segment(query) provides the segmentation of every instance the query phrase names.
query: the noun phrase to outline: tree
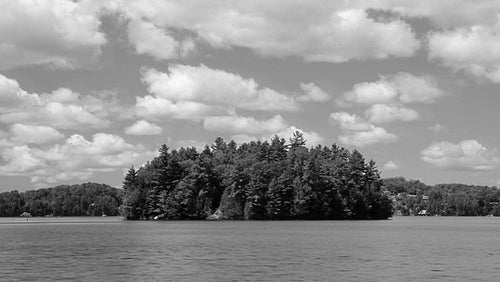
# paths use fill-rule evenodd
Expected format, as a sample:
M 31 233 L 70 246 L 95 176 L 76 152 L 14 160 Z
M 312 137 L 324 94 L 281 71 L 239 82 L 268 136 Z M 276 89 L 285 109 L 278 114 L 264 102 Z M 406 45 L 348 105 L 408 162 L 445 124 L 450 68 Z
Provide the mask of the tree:
M 292 138 L 290 138 L 290 145 L 288 145 L 292 148 L 295 148 L 303 146 L 305 146 L 306 142 L 305 137 L 304 139 L 303 133 L 299 131 L 295 131 Z

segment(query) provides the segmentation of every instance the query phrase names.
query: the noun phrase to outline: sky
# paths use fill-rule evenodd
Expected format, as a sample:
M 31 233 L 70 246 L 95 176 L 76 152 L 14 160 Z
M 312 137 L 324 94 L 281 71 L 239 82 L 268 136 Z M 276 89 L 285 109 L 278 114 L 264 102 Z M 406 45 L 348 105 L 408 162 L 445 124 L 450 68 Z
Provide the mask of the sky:
M 131 165 L 138 167 L 154 157 L 160 145 L 166 144 L 172 149 L 189 146 L 202 148 L 219 136 L 240 143 L 255 140 L 267 140 L 276 134 L 287 139 L 297 130 L 303 132 L 309 146 L 338 144 L 376 161 L 382 177 L 401 176 L 430 184 L 461 183 L 494 186 L 500 186 L 499 122 L 500 94 L 500 1 L 430 0 L 317 1 L 297 0 L 261 1 L 195 0 L 182 1 L 58 0 L 0 0 L 0 191 L 25 190 L 91 181 L 120 187 L 124 173 Z

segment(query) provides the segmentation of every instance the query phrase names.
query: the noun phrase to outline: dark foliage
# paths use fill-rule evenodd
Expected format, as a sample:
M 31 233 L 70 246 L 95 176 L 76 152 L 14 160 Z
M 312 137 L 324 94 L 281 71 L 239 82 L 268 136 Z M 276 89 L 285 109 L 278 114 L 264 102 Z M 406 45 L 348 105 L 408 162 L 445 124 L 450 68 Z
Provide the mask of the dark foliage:
M 392 203 L 381 190 L 382 184 L 374 161 L 367 163 L 359 151 L 349 151 L 339 146 L 306 148 L 306 141 L 300 132 L 296 132 L 287 145 L 285 139 L 276 136 L 269 142 L 254 141 L 237 146 L 234 141 L 227 143 L 220 137 L 210 146 L 199 152 L 194 148 L 181 148 L 177 150 L 171 150 L 164 144 L 159 150 L 159 156 L 137 170 L 131 168 L 126 175 L 123 186 L 125 192 L 123 213 L 127 219 L 203 219 L 210 217 L 229 219 L 386 219 L 392 215 Z
M 396 178 L 391 178 L 383 179 L 384 188 L 391 192 L 394 203 L 395 213 L 402 215 L 416 215 L 424 209 L 427 215 L 458 216 L 473 216 L 500 215 L 500 190 L 495 187 L 481 186 L 458 184 L 440 184 L 432 186 L 427 185 L 417 180 L 407 180 L 401 176 Z
M 88 183 L 77 185 L 61 185 L 56 187 L 31 191 L 21 192 L 15 191 L 0 193 L 0 216 L 7 217 L 15 217 L 24 212 L 30 213 L 33 216 L 100 216 L 103 214 L 114 216 L 119 215 L 119 208 L 122 201 L 123 193 L 121 190 L 102 184 Z

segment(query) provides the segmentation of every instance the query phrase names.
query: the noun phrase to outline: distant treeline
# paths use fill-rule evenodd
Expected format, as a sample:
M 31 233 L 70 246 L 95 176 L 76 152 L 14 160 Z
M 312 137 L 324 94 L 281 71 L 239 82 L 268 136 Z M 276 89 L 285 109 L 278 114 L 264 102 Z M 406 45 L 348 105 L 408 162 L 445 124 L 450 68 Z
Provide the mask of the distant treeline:
M 473 216 L 500 215 L 500 191 L 497 187 L 479 186 L 460 184 L 441 184 L 430 186 L 423 183 L 417 180 L 407 180 L 401 176 L 396 178 L 391 178 L 383 179 L 384 188 L 391 192 L 394 203 L 394 207 L 396 214 L 403 215 L 416 215 L 425 209 L 425 215 L 460 216 Z
M 229 219 L 386 219 L 392 215 L 392 203 L 381 189 L 382 185 L 377 167 L 373 161 L 366 162 L 362 154 L 355 150 L 351 151 L 334 144 L 330 147 L 319 146 L 312 148 L 305 147 L 306 141 L 300 132 L 296 132 L 289 142 L 276 136 L 269 142 L 254 141 L 238 145 L 233 141 L 227 143 L 220 137 L 210 146 L 199 152 L 194 148 L 181 148 L 177 150 L 171 150 L 165 145 L 161 146 L 158 157 L 136 170 L 132 167 L 128 172 L 124 181 L 124 216 L 129 219 L 204 219 L 208 218 Z
M 122 190 L 114 188 L 104 184 L 88 183 L 77 185 L 61 185 L 53 188 L 41 189 L 34 191 L 19 192 L 15 191 L 0 193 L 0 216 L 7 217 L 12 217 L 19 216 L 25 212 L 29 213 L 33 216 L 99 216 L 103 214 L 113 216 L 119 215 L 119 208 L 121 204 L 123 195 Z

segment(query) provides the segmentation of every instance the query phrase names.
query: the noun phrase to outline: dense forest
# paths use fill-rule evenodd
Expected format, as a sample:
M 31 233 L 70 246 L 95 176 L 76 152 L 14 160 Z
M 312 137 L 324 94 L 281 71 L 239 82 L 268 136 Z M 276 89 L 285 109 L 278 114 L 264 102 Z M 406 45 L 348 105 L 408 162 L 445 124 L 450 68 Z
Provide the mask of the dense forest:
M 7 217 L 15 217 L 20 216 L 23 212 L 29 213 L 33 216 L 84 216 L 119 215 L 119 208 L 121 205 L 123 195 L 122 190 L 114 188 L 104 184 L 88 183 L 77 185 L 61 185 L 53 188 L 41 189 L 34 191 L 19 192 L 15 191 L 0 193 L 0 216 Z
M 416 215 L 420 214 L 429 215 L 456 216 L 473 216 L 500 215 L 500 191 L 497 187 L 479 186 L 459 184 L 441 184 L 430 186 L 423 183 L 417 180 L 407 180 L 402 177 L 392 178 L 383 179 L 384 188 L 391 192 L 396 215 Z
M 386 219 L 392 215 L 392 203 L 383 191 L 378 169 L 373 161 L 366 162 L 361 153 L 355 150 L 350 151 L 335 144 L 330 147 L 319 146 L 312 148 L 306 148 L 306 141 L 300 132 L 296 132 L 289 142 L 276 136 L 269 141 L 254 141 L 238 145 L 233 141 L 227 143 L 220 137 L 210 146 L 199 152 L 194 147 L 171 150 L 164 144 L 159 150 L 159 156 L 136 170 L 133 166 L 126 175 L 123 186 L 125 192 L 123 209 L 126 219 L 318 219 Z

